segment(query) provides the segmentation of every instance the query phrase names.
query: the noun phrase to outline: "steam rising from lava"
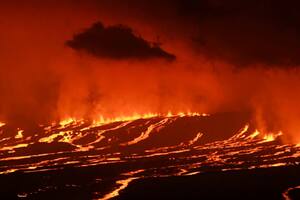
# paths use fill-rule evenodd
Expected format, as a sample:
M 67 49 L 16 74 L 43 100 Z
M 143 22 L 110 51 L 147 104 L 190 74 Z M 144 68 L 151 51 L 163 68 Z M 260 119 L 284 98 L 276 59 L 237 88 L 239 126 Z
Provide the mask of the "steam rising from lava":
M 89 1 L 74 4 L 70 1 L 64 1 L 59 7 L 47 0 L 43 4 L 33 1 L 25 5 L 15 6 L 9 2 L 4 2 L 0 10 L 6 18 L 1 20 L 0 43 L 0 77 L 1 103 L 0 110 L 2 121 L 7 121 L 23 126 L 39 123 L 45 123 L 70 117 L 96 119 L 100 116 L 111 118 L 149 113 L 188 112 L 211 113 L 231 111 L 243 111 L 253 113 L 253 119 L 257 124 L 258 129 L 265 132 L 282 131 L 287 142 L 300 142 L 298 121 L 300 120 L 300 110 L 298 104 L 300 97 L 300 74 L 295 54 L 297 47 L 292 46 L 294 37 L 288 40 L 281 50 L 268 51 L 278 47 L 272 43 L 283 37 L 293 36 L 297 30 L 292 31 L 289 26 L 283 34 L 275 33 L 278 24 L 274 23 L 265 29 L 255 23 L 261 16 L 260 10 L 252 5 L 248 5 L 253 11 L 247 20 L 243 14 L 241 21 L 236 21 L 237 26 L 247 21 L 251 22 L 249 27 L 244 28 L 238 44 L 232 45 L 236 33 L 231 25 L 228 31 L 221 32 L 231 36 L 226 38 L 217 34 L 220 29 L 225 30 L 231 18 L 240 17 L 211 1 L 200 1 L 211 10 L 211 16 L 206 13 L 202 17 L 192 12 L 188 17 L 185 12 L 176 10 L 178 1 L 165 1 L 154 17 L 152 12 L 156 1 L 143 13 L 139 12 L 139 6 L 148 7 L 148 3 L 139 3 L 133 1 L 131 10 L 124 16 L 124 5 L 121 0 L 111 4 L 104 1 L 100 3 Z M 106 25 L 113 26 L 120 23 L 130 27 L 140 39 L 160 44 L 161 52 L 170 52 L 177 57 L 173 63 L 157 57 L 149 59 L 125 59 L 101 58 L 71 49 L 64 43 L 99 21 Z M 253 33 L 247 33 L 248 29 L 258 30 L 262 35 L 257 36 Z M 216 13 L 219 8 L 223 12 L 222 21 Z M 264 37 L 273 34 L 270 41 L 264 43 Z M 265 61 L 274 55 L 274 62 Z M 256 44 L 247 49 L 247 45 L 252 42 Z M 199 41 L 199 33 L 203 36 Z M 292 49 L 292 54 L 286 49 Z M 252 53 L 258 53 L 251 57 Z M 277 58 L 282 54 L 283 58 Z M 234 4 L 233 0 L 229 5 Z

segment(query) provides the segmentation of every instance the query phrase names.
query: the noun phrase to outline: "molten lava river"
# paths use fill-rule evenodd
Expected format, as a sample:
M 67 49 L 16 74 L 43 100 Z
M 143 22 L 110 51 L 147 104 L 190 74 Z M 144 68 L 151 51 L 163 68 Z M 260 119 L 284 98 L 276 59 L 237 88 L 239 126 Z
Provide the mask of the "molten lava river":
M 283 133 L 260 133 L 246 115 L 238 113 L 224 113 L 211 115 L 192 113 L 174 115 L 149 115 L 142 117 L 123 118 L 111 120 L 87 121 L 83 120 L 67 119 L 57 123 L 28 130 L 23 130 L 4 123 L 0 124 L 0 169 L 1 199 L 137 199 L 242 199 L 284 199 L 299 199 L 300 171 L 300 146 L 284 144 L 281 140 Z

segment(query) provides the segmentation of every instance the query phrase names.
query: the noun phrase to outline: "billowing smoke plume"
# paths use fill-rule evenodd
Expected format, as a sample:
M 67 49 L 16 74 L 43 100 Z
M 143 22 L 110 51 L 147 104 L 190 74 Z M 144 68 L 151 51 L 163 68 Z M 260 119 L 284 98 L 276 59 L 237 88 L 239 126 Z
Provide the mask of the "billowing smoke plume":
M 259 128 L 265 131 L 281 130 L 286 133 L 286 141 L 299 142 L 300 138 L 298 124 L 300 113 L 298 106 L 300 90 L 299 54 L 300 48 L 300 16 L 299 11 L 300 3 L 293 1 L 278 2 L 270 1 L 253 1 L 185 0 L 147 1 L 133 0 L 123 1 L 119 0 L 55 1 L 39 1 L 32 0 L 24 2 L 14 1 L 3 1 L 0 10 L 4 18 L 0 18 L 0 60 L 1 118 L 19 124 L 44 123 L 66 117 L 94 118 L 100 115 L 112 117 L 137 113 L 178 111 L 213 112 L 240 111 L 251 112 Z

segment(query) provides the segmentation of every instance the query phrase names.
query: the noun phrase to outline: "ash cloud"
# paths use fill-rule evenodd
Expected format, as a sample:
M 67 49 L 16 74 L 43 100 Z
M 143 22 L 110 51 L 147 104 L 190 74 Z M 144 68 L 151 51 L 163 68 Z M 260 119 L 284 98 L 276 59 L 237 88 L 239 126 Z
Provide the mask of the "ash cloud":
M 134 34 L 132 29 L 124 25 L 118 25 L 105 27 L 101 22 L 97 22 L 83 32 L 75 35 L 72 40 L 67 41 L 66 44 L 69 47 L 76 50 L 83 51 L 87 53 L 100 58 L 117 59 L 142 59 L 162 58 L 171 61 L 175 60 L 176 57 L 162 49 L 157 43 L 151 43 L 145 40 L 141 36 L 137 36 Z
M 17 0 L 9 0 L 0 9 L 4 17 L 1 21 L 0 42 L 0 72 L 1 81 L 0 120 L 21 121 L 25 118 L 41 123 L 69 117 L 84 118 L 89 117 L 93 119 L 101 115 L 110 118 L 138 113 L 157 112 L 161 113 L 187 111 L 214 113 L 226 111 L 250 111 L 254 113 L 254 120 L 264 128 L 264 132 L 282 130 L 288 136 L 287 140 L 300 142 L 299 131 L 300 111 L 299 107 L 300 93 L 300 73 L 298 53 L 300 44 L 299 36 L 300 30 L 299 4 L 295 1 L 261 1 L 181 0 L 150 1 L 132 0 L 93 0 L 77 1 L 65 0 L 57 6 L 57 2 L 48 0 L 44 1 L 29 0 L 20 7 Z M 101 19 L 106 24 L 125 24 L 129 27 L 111 26 L 105 27 L 100 23 L 92 30 L 91 24 Z M 68 45 L 77 51 L 82 51 L 99 59 L 95 59 L 91 56 L 77 56 Z M 163 48 L 146 41 L 154 41 L 158 36 L 163 43 Z M 175 61 L 166 63 L 163 59 L 175 59 L 169 51 L 177 57 Z M 137 30 L 143 37 L 138 36 L 131 30 Z M 106 47 L 96 44 L 103 41 Z M 85 27 L 91 27 L 82 32 L 78 32 Z M 108 30 L 112 30 L 113 34 L 108 34 Z
M 167 29 L 168 34 L 186 41 L 195 52 L 210 59 L 223 61 L 238 67 L 259 65 L 273 67 L 289 68 L 300 64 L 300 41 L 299 37 L 300 31 L 300 5 L 299 1 L 287 0 L 289 1 L 249 0 L 242 1 L 238 0 L 223 1 L 219 0 L 167 0 L 162 2 L 157 0 L 149 1 L 143 1 L 131 0 L 126 2 L 117 0 L 112 3 L 108 3 L 102 2 L 100 7 L 108 4 L 110 9 L 122 16 L 129 10 L 133 18 L 140 17 L 144 20 L 161 29 Z

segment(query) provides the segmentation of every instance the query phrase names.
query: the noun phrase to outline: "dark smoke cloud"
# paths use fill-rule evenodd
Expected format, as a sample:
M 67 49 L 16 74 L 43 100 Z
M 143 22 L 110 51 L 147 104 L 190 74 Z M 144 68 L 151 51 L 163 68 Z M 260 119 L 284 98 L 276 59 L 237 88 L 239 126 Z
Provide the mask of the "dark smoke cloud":
M 197 53 L 208 58 L 226 62 L 237 67 L 242 66 L 250 66 L 259 65 L 271 67 L 278 66 L 285 68 L 300 65 L 300 41 L 299 37 L 300 31 L 300 5 L 299 1 L 290 0 L 286 1 L 256 0 L 230 0 L 226 1 L 218 0 L 167 0 L 162 2 L 157 0 L 149 1 L 139 1 L 135 0 L 123 1 L 116 0 L 109 3 L 105 1 L 101 2 L 100 7 L 104 5 L 110 5 L 110 10 L 114 10 L 120 16 L 132 16 L 132 18 L 140 18 L 149 23 L 164 30 L 171 36 L 182 39 L 189 43 Z
M 87 53 L 100 58 L 119 59 L 142 59 L 161 58 L 166 59 L 171 61 L 175 59 L 175 56 L 165 51 L 159 47 L 159 44 L 154 43 L 150 43 L 145 40 L 140 36 L 136 36 L 133 32 L 133 30 L 126 26 L 122 25 L 104 27 L 102 23 L 99 22 L 94 24 L 88 29 L 81 33 L 75 35 L 72 40 L 67 41 L 66 45 L 76 50 L 81 50 Z

